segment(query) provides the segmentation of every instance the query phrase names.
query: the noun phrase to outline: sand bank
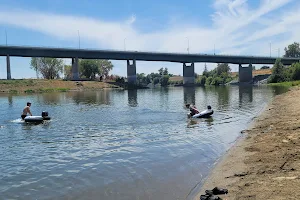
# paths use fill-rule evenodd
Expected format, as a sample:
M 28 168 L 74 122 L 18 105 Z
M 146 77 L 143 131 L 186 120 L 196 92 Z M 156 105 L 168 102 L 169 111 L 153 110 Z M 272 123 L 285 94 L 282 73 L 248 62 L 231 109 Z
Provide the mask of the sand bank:
M 199 199 L 200 194 L 204 194 L 206 189 L 211 189 L 217 186 L 229 189 L 229 194 L 225 196 L 220 194 L 220 198 L 231 200 L 263 200 L 270 199 L 274 200 L 291 199 L 300 199 L 300 88 L 296 88 L 292 88 L 289 92 L 276 96 L 267 108 L 256 120 L 253 126 L 243 132 L 243 138 L 238 141 L 217 164 L 210 175 L 205 182 L 200 192 L 195 199 Z

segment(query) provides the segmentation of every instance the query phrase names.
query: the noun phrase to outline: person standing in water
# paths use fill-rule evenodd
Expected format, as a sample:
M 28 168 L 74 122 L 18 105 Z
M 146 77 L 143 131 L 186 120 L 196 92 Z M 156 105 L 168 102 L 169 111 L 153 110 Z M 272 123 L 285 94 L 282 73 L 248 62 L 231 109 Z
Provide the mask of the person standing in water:
M 30 110 L 31 103 L 29 102 L 27 102 L 27 106 L 23 109 L 23 113 L 22 113 L 21 117 L 24 121 L 24 118 L 28 115 L 26 114 L 30 114 L 31 117 L 32 115 L 32 114 Z

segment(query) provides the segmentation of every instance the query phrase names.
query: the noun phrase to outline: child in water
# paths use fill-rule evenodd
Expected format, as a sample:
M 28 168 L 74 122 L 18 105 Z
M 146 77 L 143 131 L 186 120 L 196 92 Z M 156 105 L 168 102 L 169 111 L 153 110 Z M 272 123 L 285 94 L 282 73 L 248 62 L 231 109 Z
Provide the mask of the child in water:
M 198 109 L 193 105 L 189 104 L 186 104 L 186 108 L 190 109 L 191 115 L 192 116 L 199 113 Z

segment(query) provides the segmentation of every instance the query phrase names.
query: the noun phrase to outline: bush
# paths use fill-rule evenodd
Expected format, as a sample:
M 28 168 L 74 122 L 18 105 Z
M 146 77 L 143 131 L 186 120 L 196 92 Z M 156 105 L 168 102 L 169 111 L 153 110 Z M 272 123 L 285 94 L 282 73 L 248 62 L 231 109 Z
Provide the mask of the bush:
M 299 62 L 297 63 L 292 64 L 291 69 L 291 76 L 292 80 L 300 80 L 300 64 Z
M 210 77 L 207 78 L 205 84 L 206 85 L 211 85 L 213 79 L 214 78 L 210 76 Z

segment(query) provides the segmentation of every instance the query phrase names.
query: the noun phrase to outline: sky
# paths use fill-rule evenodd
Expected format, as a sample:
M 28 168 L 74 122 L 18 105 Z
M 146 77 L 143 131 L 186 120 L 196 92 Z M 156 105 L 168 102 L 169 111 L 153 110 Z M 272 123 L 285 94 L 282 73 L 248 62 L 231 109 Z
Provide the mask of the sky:
M 19 0 L 0 0 L 0 45 L 37 46 L 77 48 L 86 49 L 103 49 L 187 53 L 188 49 L 190 53 L 195 53 L 237 55 L 248 55 L 271 56 L 283 56 L 285 47 L 294 42 L 300 42 L 300 0 L 172 0 L 153 0 L 149 1 L 133 0 Z M 163 62 L 147 62 L 137 61 L 137 73 L 147 73 L 155 72 L 162 67 L 167 67 L 171 74 L 182 75 L 182 64 Z M 30 58 L 23 58 L 11 57 L 11 68 L 12 78 L 33 78 L 37 75 L 30 67 Z M 115 67 L 111 73 L 126 76 L 126 61 L 112 61 Z M 0 57 L 0 78 L 6 78 L 6 57 Z M 205 63 L 195 63 L 195 73 L 202 73 Z M 217 65 L 208 63 L 208 69 L 213 69 Z M 232 71 L 237 71 L 238 67 L 230 64 Z M 65 59 L 65 64 L 70 64 L 71 59 Z

